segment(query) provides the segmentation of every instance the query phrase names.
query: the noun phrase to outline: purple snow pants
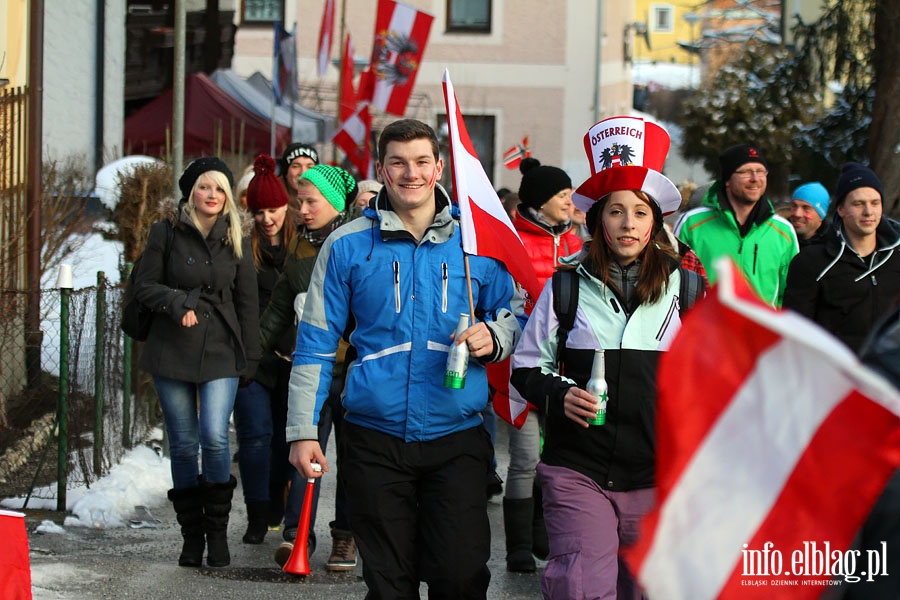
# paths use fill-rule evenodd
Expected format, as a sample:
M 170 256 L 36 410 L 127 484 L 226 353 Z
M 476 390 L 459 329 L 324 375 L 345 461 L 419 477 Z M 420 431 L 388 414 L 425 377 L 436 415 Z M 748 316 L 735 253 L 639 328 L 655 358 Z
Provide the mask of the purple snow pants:
M 604 599 L 630 600 L 643 598 L 641 591 L 618 554 L 620 547 L 626 547 L 636 542 L 639 520 L 653 507 L 655 496 L 654 488 L 622 492 L 606 491 L 585 475 L 564 467 L 550 466 L 540 462 L 537 467 L 537 473 L 542 485 L 544 514 L 549 541 L 550 555 L 542 576 L 542 591 L 544 598 L 553 600 Z

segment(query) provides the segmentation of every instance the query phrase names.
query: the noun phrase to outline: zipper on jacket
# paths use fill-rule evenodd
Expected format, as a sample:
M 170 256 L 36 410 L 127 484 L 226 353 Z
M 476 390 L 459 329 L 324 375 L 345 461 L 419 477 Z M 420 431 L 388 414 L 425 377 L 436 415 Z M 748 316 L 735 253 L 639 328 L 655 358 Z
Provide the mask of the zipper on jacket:
M 553 259 L 553 263 L 554 267 L 559 266 L 559 252 L 558 252 L 561 239 L 559 235 L 554 235 Z
M 677 296 L 673 297 L 673 298 L 666 316 L 659 330 L 656 335 L 656 340 L 661 342 L 663 335 L 667 329 L 674 315 L 675 311 L 679 309 L 679 300 Z
M 755 244 L 754 247 L 753 261 L 752 274 L 756 276 L 756 271 L 758 252 L 758 244 Z
M 447 312 L 448 304 L 448 291 L 449 279 L 448 266 L 446 263 L 442 263 L 441 268 L 442 266 L 442 312 L 445 313 Z
M 399 314 L 401 310 L 400 283 L 400 265 L 399 261 L 393 261 L 394 286 L 395 296 L 395 312 Z

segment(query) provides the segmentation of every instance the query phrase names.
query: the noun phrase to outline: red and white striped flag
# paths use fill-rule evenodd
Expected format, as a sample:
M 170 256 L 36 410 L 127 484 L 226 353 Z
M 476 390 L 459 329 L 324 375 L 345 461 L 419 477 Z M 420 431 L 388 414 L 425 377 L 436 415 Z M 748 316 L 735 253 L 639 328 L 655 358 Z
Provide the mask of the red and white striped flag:
M 334 29 L 335 11 L 335 0 L 325 0 L 325 5 L 320 29 L 318 45 L 317 60 L 317 73 L 320 78 L 325 75 L 330 57 Z
M 434 17 L 411 6 L 392 0 L 379 0 L 374 36 L 374 41 L 370 68 L 374 76 L 374 85 L 369 98 L 373 106 L 387 113 L 403 117 L 425 49 Z
M 349 32 L 345 38 L 343 53 L 342 57 L 340 99 L 339 119 L 342 123 L 347 120 L 357 108 L 357 94 L 353 86 L 354 72 L 354 67 L 353 48 Z
M 372 177 L 371 170 L 370 134 L 372 125 L 368 102 L 359 103 L 356 111 L 345 121 L 341 124 L 341 128 L 335 133 L 332 139 L 333 143 L 345 153 L 348 159 L 356 170 L 360 178 L 367 179 Z
M 13 511 L 0 510 L 0 553 L 0 588 L 3 592 L 2 597 L 9 600 L 30 600 L 32 596 L 32 591 L 28 540 L 25 523 L 25 514 Z
M 844 345 L 813 323 L 792 312 L 777 311 L 763 304 L 727 258 L 717 263 L 718 286 L 692 310 L 668 352 L 661 356 L 658 377 L 657 507 L 644 519 L 640 541 L 624 555 L 650 598 L 701 600 L 719 598 L 818 598 L 833 577 L 882 577 L 888 557 L 896 570 L 896 558 L 847 549 L 884 486 L 900 463 L 900 394 L 890 383 L 864 366 Z
M 530 157 L 530 150 L 528 144 L 528 136 L 524 136 L 520 144 L 515 145 L 505 152 L 503 156 L 503 162 L 506 167 L 511 170 L 515 170 L 519 168 L 521 161 L 525 158 Z
M 444 71 L 443 86 L 448 126 L 453 190 L 460 209 L 460 226 L 463 250 L 468 254 L 491 257 L 502 261 L 512 276 L 527 294 L 526 299 L 536 299 L 541 292 L 536 274 L 520 238 L 484 170 L 468 134 L 448 71 Z M 488 364 L 488 375 L 491 386 L 495 388 L 494 409 L 501 418 L 521 428 L 527 415 L 527 403 L 509 386 L 510 366 L 508 361 Z

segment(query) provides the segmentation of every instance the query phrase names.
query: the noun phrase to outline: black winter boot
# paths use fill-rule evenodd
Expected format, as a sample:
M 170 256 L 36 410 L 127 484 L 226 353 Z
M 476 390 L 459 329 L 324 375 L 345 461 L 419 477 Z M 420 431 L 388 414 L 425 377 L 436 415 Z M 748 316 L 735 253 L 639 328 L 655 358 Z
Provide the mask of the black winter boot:
M 532 525 L 532 551 L 535 556 L 542 560 L 546 560 L 549 555 L 549 542 L 544 519 L 542 500 L 542 491 L 541 486 L 536 480 L 533 489 L 534 509 Z
M 202 488 L 198 486 L 189 488 L 173 489 L 168 490 L 168 498 L 173 504 L 181 531 L 183 539 L 183 546 L 179 561 L 179 566 L 192 567 L 201 567 L 205 548 L 203 504 Z
M 532 529 L 533 507 L 533 498 L 517 499 L 510 499 L 504 498 L 503 503 L 504 528 L 505 532 L 507 556 L 507 570 L 513 572 L 535 572 L 536 565 L 532 552 Z
M 230 554 L 227 542 L 227 529 L 233 493 L 237 483 L 235 477 L 231 476 L 228 483 L 211 484 L 205 481 L 201 485 L 204 493 L 203 512 L 203 524 L 206 535 L 207 547 L 207 565 L 211 567 L 222 567 L 230 565 Z
M 246 531 L 242 539 L 243 543 L 248 544 L 263 544 L 268 529 L 267 520 L 269 505 L 268 501 L 252 502 L 246 503 L 247 515 L 248 522 Z

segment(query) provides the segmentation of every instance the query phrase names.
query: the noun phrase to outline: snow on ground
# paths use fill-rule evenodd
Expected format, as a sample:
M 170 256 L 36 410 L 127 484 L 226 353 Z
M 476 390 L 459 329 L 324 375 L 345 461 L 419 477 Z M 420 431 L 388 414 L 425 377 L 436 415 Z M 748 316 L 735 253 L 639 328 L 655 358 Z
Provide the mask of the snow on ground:
M 51 531 L 47 528 L 44 532 L 63 533 L 65 527 L 90 527 L 100 529 L 128 526 L 137 506 L 158 507 L 166 501 L 166 493 L 172 486 L 170 460 L 155 449 L 145 445 L 139 445 L 127 453 L 119 464 L 112 467 L 109 474 L 93 484 L 89 489 L 84 486 L 66 490 L 67 511 L 72 514 L 66 517 L 62 528 Z M 28 509 L 56 510 L 56 483 L 46 487 L 36 489 L 28 503 Z M 24 497 L 0 499 L 0 507 L 13 510 L 22 510 Z M 161 440 L 162 430 L 156 430 L 150 437 Z

